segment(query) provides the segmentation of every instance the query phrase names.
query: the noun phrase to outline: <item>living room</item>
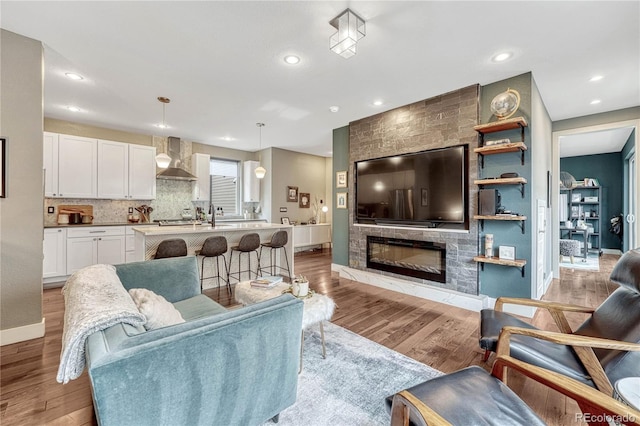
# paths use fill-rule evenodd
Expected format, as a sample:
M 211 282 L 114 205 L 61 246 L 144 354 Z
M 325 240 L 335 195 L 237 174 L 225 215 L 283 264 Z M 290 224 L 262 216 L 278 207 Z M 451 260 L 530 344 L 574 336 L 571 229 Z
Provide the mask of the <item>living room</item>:
M 561 279 L 572 281 L 574 277 L 556 267 L 556 232 L 544 234 L 544 253 L 538 253 L 537 226 L 546 221 L 552 229 L 560 224 L 556 210 L 558 193 L 550 189 L 549 175 L 559 177 L 551 142 L 556 131 L 638 121 L 638 102 L 595 111 L 600 113 L 552 119 L 547 109 L 547 93 L 541 93 L 536 75 L 526 68 L 501 72 L 501 78 L 486 81 L 476 77 L 434 92 L 413 91 L 407 100 L 338 119 L 338 126 L 329 121 L 324 131 L 324 141 L 332 150 L 331 158 L 316 154 L 298 153 L 293 145 L 275 146 L 276 132 L 269 136 L 270 122 L 261 130 L 261 144 L 271 139 L 269 148 L 255 150 L 258 132 L 254 122 L 263 118 L 251 118 L 244 126 L 250 129 L 254 148 L 243 150 L 245 158 L 265 164 L 269 176 L 263 185 L 271 185 L 269 201 L 261 206 L 268 211 L 268 221 L 278 223 L 284 216 L 300 221 L 307 219 L 306 211 L 283 200 L 286 185 L 298 186 L 300 191 L 318 195 L 331 207 L 325 218 L 332 225 L 332 249 L 330 253 L 323 252 L 322 271 L 316 278 L 315 291 L 327 294 L 352 285 L 351 281 L 377 285 L 415 296 L 412 303 L 403 295 L 403 303 L 429 304 L 433 301 L 449 304 L 437 309 L 454 309 L 462 319 L 469 314 L 456 308 L 467 307 L 473 312 L 491 304 L 499 295 L 539 299 Z M 470 145 L 467 203 L 468 223 L 462 233 L 449 232 L 445 229 L 395 230 L 379 227 L 373 232 L 384 237 L 409 237 L 413 240 L 433 239 L 448 244 L 447 276 L 443 282 L 411 278 L 399 278 L 393 274 L 373 272 L 366 267 L 366 235 L 368 227 L 355 221 L 355 164 L 360 161 L 417 151 L 416 142 L 403 137 L 388 125 L 395 119 L 399 127 L 406 123 L 411 136 L 425 136 L 415 128 L 434 130 L 424 116 L 412 117 L 420 108 L 437 108 L 438 122 L 457 127 L 439 131 L 439 139 L 420 146 L 427 150 L 462 144 Z M 32 108 L 47 98 L 47 84 L 35 70 L 39 66 L 14 69 L 10 75 L 22 77 L 3 83 L 3 134 L 10 140 L 21 140 L 21 147 L 8 149 L 8 177 L 7 198 L 2 200 L 2 283 L 2 331 L 17 329 L 29 337 L 34 329 L 48 337 L 50 320 L 47 316 L 50 293 L 42 294 L 41 277 L 42 227 L 23 217 L 25 211 L 34 216 L 46 218 L 41 187 L 42 166 L 29 160 L 42 149 L 42 130 L 65 133 L 92 128 L 105 129 L 130 136 L 141 133 L 100 124 L 80 123 Z M 474 149 L 478 147 L 478 134 L 473 127 L 494 121 L 488 106 L 493 98 L 508 89 L 517 90 L 521 98 L 519 115 L 526 117 L 528 125 L 524 131 L 528 150 L 522 154 L 523 165 L 516 154 L 509 154 L 506 162 L 487 157 L 484 172 L 480 173 Z M 506 226 L 473 218 L 478 209 L 476 178 L 515 171 L 528 182 L 521 195 L 516 186 L 502 192 L 509 208 L 529 218 L 520 228 L 516 222 Z M 525 266 L 508 267 L 476 261 L 488 233 L 494 236 L 497 245 L 516 246 L 515 258 L 527 260 Z M 371 294 L 355 294 L 351 302 L 336 296 L 340 325 L 371 338 L 362 321 L 373 326 L 383 320 L 360 315 L 355 307 L 347 315 L 343 309 L 354 306 L 357 298 L 366 303 Z M 14 50 L 40 64 L 41 46 L 26 37 L 7 35 L 3 30 L 3 52 L 10 42 Z M 470 116 L 454 114 L 463 124 L 452 124 L 449 109 L 438 105 L 462 94 L 473 106 Z M 313 161 L 319 176 L 305 181 L 304 162 L 301 170 L 295 168 L 295 162 L 301 159 Z M 311 275 L 315 267 L 304 262 L 316 254 L 297 255 L 296 273 Z M 422 326 L 408 343 L 427 336 L 435 340 L 440 331 Z M 234 144 L 216 148 L 192 137 L 200 152 L 209 151 L 212 156 Z M 476 341 L 452 350 L 452 354 L 473 351 L 473 355 L 481 356 Z M 347 171 L 346 189 L 336 187 L 336 173 Z M 613 263 L 602 261 L 599 281 L 606 281 L 606 271 Z M 345 193 L 347 209 L 337 208 L 336 196 Z M 370 292 L 384 294 L 391 300 L 401 296 L 371 287 Z M 543 220 L 538 217 L 537 200 L 545 200 Z M 380 130 L 380 144 L 363 136 Z M 446 362 L 436 362 L 441 371 L 450 372 Z M 456 364 L 455 368 L 474 363 L 467 359 Z M 476 331 L 469 319 L 468 337 Z M 58 309 L 52 318 L 62 318 L 58 298 Z M 35 77 L 23 86 L 22 76 Z M 157 135 L 150 131 L 142 134 L 147 139 Z M 299 175 L 289 177 L 290 165 Z M 173 104 L 168 104 L 167 112 L 171 118 Z M 519 312 L 531 317 L 534 311 Z M 159 109 L 154 109 L 152 116 L 159 116 Z M 443 352 L 451 345 L 442 343 Z M 19 171 L 15 164 L 25 165 Z M 291 208 L 285 214 L 281 207 Z M 368 27 L 371 37 L 374 27 Z

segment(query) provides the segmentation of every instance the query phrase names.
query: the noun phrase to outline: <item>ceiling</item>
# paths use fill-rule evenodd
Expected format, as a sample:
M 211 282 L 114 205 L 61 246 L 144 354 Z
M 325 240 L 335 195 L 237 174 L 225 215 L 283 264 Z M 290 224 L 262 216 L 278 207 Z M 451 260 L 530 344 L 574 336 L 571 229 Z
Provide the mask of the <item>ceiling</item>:
M 607 153 L 616 153 L 621 151 L 633 131 L 633 127 L 622 127 L 620 128 L 563 136 L 559 138 L 559 154 L 560 158 Z
M 145 134 L 176 136 L 201 143 L 251 151 L 270 146 L 330 157 L 333 129 L 345 126 L 351 121 L 477 83 L 483 85 L 531 71 L 553 121 L 640 105 L 640 1 L 536 2 L 321 1 L 221 1 L 109 2 L 9 1 L 0 2 L 0 27 L 44 42 L 45 68 L 44 109 L 46 117 Z M 357 55 L 347 60 L 330 51 L 327 44 L 334 30 L 328 23 L 348 6 L 366 21 L 366 36 L 358 42 Z M 158 95 L 170 98 L 165 117 L 169 130 L 156 127 L 162 120 L 162 105 L 157 100 Z M 498 64 L 490 58 L 505 50 L 514 56 Z M 298 65 L 287 65 L 282 58 L 291 53 L 302 59 Z M 71 82 L 64 73 L 75 71 L 85 79 Z M 265 122 L 260 144 L 257 122 Z M 604 76 L 599 82 L 588 81 L 594 74 Z M 79 113 L 67 110 L 71 104 L 80 108 Z M 339 106 L 339 112 L 330 112 L 329 106 Z

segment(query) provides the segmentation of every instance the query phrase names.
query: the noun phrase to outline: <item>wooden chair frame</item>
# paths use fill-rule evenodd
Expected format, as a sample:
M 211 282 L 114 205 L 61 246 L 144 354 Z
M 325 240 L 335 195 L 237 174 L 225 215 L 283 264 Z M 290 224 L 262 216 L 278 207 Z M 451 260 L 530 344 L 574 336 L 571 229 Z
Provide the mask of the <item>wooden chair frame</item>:
M 507 355 L 499 355 L 494 363 L 491 374 L 506 384 L 507 380 L 507 369 L 514 370 L 575 400 L 583 411 L 591 414 L 595 418 L 602 414 L 612 416 L 616 418 L 627 420 L 626 425 L 640 425 L 640 412 L 589 386 L 562 375 L 515 359 Z M 422 401 L 406 390 L 394 394 L 391 416 L 391 426 L 409 426 L 409 414 L 412 412 L 428 426 L 445 426 L 451 424 Z M 608 424 L 606 423 L 591 423 L 593 424 Z
M 640 344 L 586 336 L 540 330 L 535 330 L 509 326 L 503 328 L 499 336 L 496 351 L 496 356 L 507 356 L 510 352 L 510 340 L 512 335 L 523 335 L 548 341 L 553 343 L 571 346 L 574 350 L 599 391 L 609 396 L 613 394 L 613 387 L 605 373 L 603 368 L 595 354 L 592 348 L 598 348 L 625 351 L 640 351 Z

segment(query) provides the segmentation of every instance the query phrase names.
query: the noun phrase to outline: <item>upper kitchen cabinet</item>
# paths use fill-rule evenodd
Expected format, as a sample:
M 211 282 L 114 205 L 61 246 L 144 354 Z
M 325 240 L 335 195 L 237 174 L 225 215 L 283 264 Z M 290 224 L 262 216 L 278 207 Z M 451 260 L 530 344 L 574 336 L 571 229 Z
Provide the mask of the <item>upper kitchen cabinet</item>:
M 192 174 L 196 176 L 197 180 L 192 183 L 192 201 L 210 201 L 210 191 L 211 175 L 210 156 L 206 154 L 196 153 L 192 155 Z
M 155 172 L 155 148 L 147 146 L 102 140 L 98 140 L 98 198 L 111 199 L 123 199 L 150 200 L 155 198 L 156 185 Z
M 43 162 L 45 185 L 45 197 L 58 197 L 58 145 L 59 135 L 55 133 L 44 132 L 43 139 Z
M 96 198 L 97 194 L 97 140 L 83 137 L 64 135 L 59 135 L 58 142 L 58 166 L 57 170 L 58 178 L 58 184 L 57 197 L 72 198 Z M 54 189 L 53 193 L 57 193 Z
M 156 188 L 155 147 L 45 132 L 43 136 L 43 158 L 45 173 L 45 196 L 61 198 L 86 198 L 151 200 L 155 198 Z
M 129 144 L 129 198 L 137 200 L 151 200 L 156 198 L 156 147 Z
M 113 199 L 124 199 L 129 198 L 128 178 L 129 160 L 129 153 L 128 144 L 118 142 L 103 140 L 98 140 L 98 190 L 97 194 L 98 198 Z
M 243 165 L 243 196 L 244 202 L 260 202 L 260 181 L 255 175 L 255 169 L 261 164 L 256 161 L 245 161 Z

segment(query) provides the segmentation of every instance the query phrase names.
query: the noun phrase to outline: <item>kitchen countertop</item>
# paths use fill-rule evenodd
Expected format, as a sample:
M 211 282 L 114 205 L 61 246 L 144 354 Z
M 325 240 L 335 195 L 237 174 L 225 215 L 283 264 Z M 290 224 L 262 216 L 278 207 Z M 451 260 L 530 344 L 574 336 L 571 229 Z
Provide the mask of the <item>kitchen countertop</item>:
M 103 226 L 154 226 L 159 227 L 158 223 L 154 222 L 136 223 L 130 222 L 125 222 L 95 223 L 87 224 L 45 224 L 43 228 L 76 228 L 80 227 Z M 266 223 L 266 219 L 221 219 L 217 218 L 216 222 L 233 224 L 238 223 L 248 223 L 253 222 Z M 208 223 L 204 223 L 199 226 L 205 226 L 209 225 Z M 193 225 L 187 225 L 190 227 Z
M 173 226 L 143 227 L 134 228 L 134 230 L 146 236 L 177 234 L 188 234 L 205 233 L 231 231 L 235 231 L 251 229 L 257 230 L 266 229 L 275 229 L 292 228 L 292 225 L 288 225 L 269 223 L 260 222 L 258 223 L 228 223 L 217 225 L 213 228 L 210 224 L 194 225 Z

